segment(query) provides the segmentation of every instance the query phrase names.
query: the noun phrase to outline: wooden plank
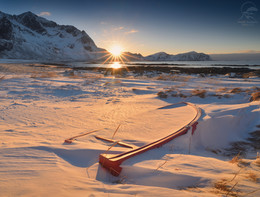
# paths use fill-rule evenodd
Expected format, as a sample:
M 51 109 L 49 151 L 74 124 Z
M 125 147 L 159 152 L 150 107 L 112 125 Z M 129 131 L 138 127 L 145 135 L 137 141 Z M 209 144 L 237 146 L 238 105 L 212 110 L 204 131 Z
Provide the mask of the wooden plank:
M 84 136 L 95 132 L 100 131 L 100 129 L 97 130 L 89 131 L 79 135 L 66 139 L 65 140 L 64 142 L 67 143 L 72 143 L 76 138 Z
M 100 154 L 99 159 L 99 163 L 105 168 L 113 175 L 118 177 L 122 169 L 120 166 L 122 162 L 134 156 L 145 152 L 152 149 L 160 147 L 163 145 L 176 138 L 187 133 L 191 127 L 192 131 L 192 135 L 193 134 L 197 126 L 198 122 L 197 122 L 201 116 L 201 110 L 195 105 L 191 103 L 183 102 L 180 103 L 184 104 L 189 105 L 193 107 L 196 111 L 197 112 L 195 117 L 186 125 L 180 129 L 172 133 L 165 137 L 151 143 L 138 148 L 136 148 L 127 152 L 115 155 L 111 154 Z M 175 103 L 177 104 L 172 104 L 174 105 L 181 104 L 179 103 Z
M 106 138 L 99 136 L 95 136 L 95 138 L 101 140 L 113 143 L 117 142 L 118 145 L 128 148 L 132 148 L 133 150 L 134 146 L 133 146 L 123 142 L 118 141 L 111 139 Z

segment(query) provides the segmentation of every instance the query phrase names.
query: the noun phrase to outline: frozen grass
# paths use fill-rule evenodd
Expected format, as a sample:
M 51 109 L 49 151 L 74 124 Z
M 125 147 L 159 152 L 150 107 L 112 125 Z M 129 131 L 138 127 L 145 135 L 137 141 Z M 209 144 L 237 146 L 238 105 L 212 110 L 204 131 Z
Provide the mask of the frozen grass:
M 0 188 L 2 196 L 8 196 L 7 188 L 13 189 L 20 194 L 22 189 L 15 186 L 22 184 L 28 187 L 27 195 L 32 192 L 37 195 L 45 196 L 59 188 L 63 188 L 60 197 L 70 192 L 77 196 L 90 195 L 100 196 L 104 195 L 119 196 L 135 195 L 148 196 L 175 196 L 233 196 L 254 194 L 257 196 L 258 183 L 259 179 L 260 159 L 251 159 L 241 158 L 243 150 L 248 151 L 246 143 L 236 140 L 243 140 L 236 132 L 243 132 L 243 137 L 251 136 L 253 141 L 244 138 L 247 143 L 259 145 L 258 129 L 250 135 L 251 130 L 243 130 L 236 126 L 236 119 L 240 123 L 250 125 L 250 129 L 257 124 L 258 102 L 247 102 L 251 93 L 259 91 L 259 79 L 234 79 L 218 76 L 202 78 L 198 77 L 172 76 L 171 81 L 164 80 L 156 81 L 155 76 L 142 80 L 138 78 L 119 78 L 106 77 L 93 72 L 79 71 L 67 72 L 63 70 L 29 67 L 30 72 L 21 75 L 2 72 L 0 76 L 5 75 L 7 80 L 2 80 L 0 89 L 2 94 L 1 101 L 2 107 L 0 111 L 2 150 L 0 157 L 3 164 L 0 171 L 1 182 L 6 184 Z M 116 132 L 116 138 L 140 146 L 150 141 L 158 132 L 169 132 L 170 125 L 178 124 L 185 115 L 177 113 L 171 114 L 166 113 L 159 116 L 153 116 L 152 109 L 172 103 L 183 101 L 183 98 L 201 107 L 205 115 L 200 121 L 197 129 L 191 139 L 189 133 L 174 140 L 161 148 L 145 153 L 140 157 L 135 157 L 127 161 L 123 165 L 122 177 L 116 178 L 112 177 L 98 165 L 98 155 L 104 152 L 114 154 L 125 150 L 115 142 L 108 148 L 107 143 L 101 143 L 92 136 L 87 137 L 68 145 L 62 144 L 64 137 L 69 136 L 73 133 L 80 133 L 83 128 L 96 129 L 96 127 L 104 127 L 104 136 L 111 136 Z M 241 152 L 230 164 L 222 154 L 231 142 L 234 142 L 234 152 Z M 27 78 L 34 74 L 39 75 L 44 74 L 51 79 L 37 79 Z M 227 92 L 237 87 L 243 90 L 233 94 Z M 115 129 L 121 123 L 123 125 L 117 133 Z M 162 125 L 162 129 L 155 129 L 155 125 Z M 52 71 L 58 74 L 57 78 L 53 78 Z M 225 95 L 230 95 L 231 99 L 224 99 Z M 168 117 L 170 122 L 162 124 Z M 120 101 L 112 102 L 119 97 Z M 211 146 L 210 151 L 204 149 Z M 144 139 L 138 136 L 145 135 Z M 214 135 L 220 133 L 221 137 Z M 189 81 L 184 83 L 179 80 Z M 35 178 L 40 178 L 37 183 Z M 140 124 L 136 123 L 140 118 Z M 214 128 L 220 129 L 214 132 Z M 181 188 L 187 188 L 184 192 Z M 258 150 L 253 148 L 254 153 Z M 133 128 L 127 130 L 128 126 Z M 17 80 L 13 78 L 19 76 Z
M 51 71 L 47 72 L 35 73 L 31 75 L 31 78 L 51 78 L 58 77 L 58 76 L 57 72 L 54 72 Z
M 256 92 L 255 92 L 251 94 L 250 102 L 251 100 L 251 102 L 254 101 L 259 101 L 260 99 L 260 91 Z
M 257 158 L 256 156 L 255 164 L 259 167 L 260 167 L 260 154 L 258 152 L 257 154 Z
M 241 88 L 237 87 L 235 88 L 234 88 L 228 92 L 236 94 L 243 92 L 243 90 Z
M 239 163 L 241 160 L 240 151 L 237 155 L 232 158 L 229 162 L 233 164 L 235 163 Z
M 247 167 L 250 163 L 249 164 L 246 160 L 242 159 L 242 157 L 239 152 L 237 155 L 232 158 L 229 162 L 233 164 L 237 164 L 237 166 L 242 168 Z
M 167 98 L 168 96 L 165 92 L 161 91 L 157 93 L 158 97 L 161 98 Z
M 189 82 L 193 77 L 191 76 L 186 76 L 174 75 L 162 74 L 157 77 L 155 78 L 158 80 L 173 81 Z
M 258 182 L 258 176 L 253 172 L 249 172 L 247 176 L 248 179 L 256 183 Z
M 66 76 L 72 79 L 90 79 L 88 80 L 92 79 L 93 81 L 94 83 L 94 81 L 102 78 L 105 76 L 102 74 L 92 73 L 78 72 L 71 70 L 65 72 Z
M 242 76 L 242 78 L 248 78 L 253 77 L 257 77 L 257 76 L 254 72 L 250 72 L 248 73 L 244 73 Z
M 103 85 L 108 86 L 119 85 L 123 82 L 120 80 L 115 80 L 113 81 L 109 81 L 105 82 L 105 84 Z
M 206 96 L 207 91 L 206 90 L 202 90 L 196 89 L 198 90 L 193 90 L 192 93 L 193 96 L 199 96 L 201 98 L 205 98 Z
M 240 192 L 240 190 L 235 188 L 238 187 L 236 186 L 243 184 L 242 182 L 248 180 L 252 182 L 257 183 L 259 182 L 259 178 L 255 170 L 254 172 L 250 170 L 250 163 L 252 162 L 256 163 L 256 162 L 259 157 L 258 154 L 255 162 L 253 161 L 245 161 L 241 159 L 240 154 L 239 154 L 232 158 L 231 163 L 237 163 L 240 168 L 234 175 L 232 179 L 230 180 L 224 179 L 218 180 L 220 181 L 215 182 L 214 187 L 217 191 L 214 192 L 221 194 L 225 196 L 246 196 L 248 195 L 256 192 L 260 190 L 259 189 L 251 191 L 252 192 Z M 243 166 L 240 165 L 243 164 Z
M 220 93 L 221 91 L 223 93 L 228 91 L 228 88 L 224 87 L 222 87 L 217 89 L 216 88 L 216 92 Z
M 232 186 L 230 185 L 230 181 L 229 181 L 225 179 L 221 179 L 221 180 L 216 182 L 214 185 L 215 193 L 224 195 L 225 196 L 234 196 L 234 197 L 238 196 L 238 192 L 239 191 L 235 190 L 235 186 L 236 186 L 238 182 L 237 182 Z

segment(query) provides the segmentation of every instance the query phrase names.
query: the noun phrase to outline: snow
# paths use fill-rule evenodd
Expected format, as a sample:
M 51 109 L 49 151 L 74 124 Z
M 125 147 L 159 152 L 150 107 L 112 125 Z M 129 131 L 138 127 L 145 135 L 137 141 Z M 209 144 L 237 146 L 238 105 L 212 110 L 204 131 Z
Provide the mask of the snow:
M 260 78 L 230 78 L 220 75 L 216 76 L 200 77 L 193 75 L 179 75 L 167 80 L 157 80 L 158 77 L 151 78 L 134 76 L 125 78 L 106 76 L 96 72 L 78 72 L 71 76 L 64 70 L 50 66 L 40 67 L 38 63 L 34 67 L 24 64 L 0 64 L 0 185 L 1 196 L 173 196 L 212 196 L 227 195 L 228 191 L 218 190 L 215 185 L 222 181 L 230 188 L 234 187 L 230 193 L 235 195 L 243 195 L 253 192 L 250 196 L 260 196 L 259 189 L 260 168 L 256 161 L 257 150 L 249 150 L 242 162 L 234 163 L 229 162 L 232 158 L 224 155 L 231 143 L 247 139 L 252 131 L 259 130 L 260 120 L 260 101 L 249 102 L 250 93 L 260 86 Z M 178 105 L 171 108 L 159 108 L 182 101 L 190 102 L 197 105 L 202 109 L 203 115 L 194 134 L 188 133 L 168 143 L 161 147 L 131 158 L 122 163 L 122 171 L 119 177 L 114 177 L 98 164 L 98 155 L 105 152 L 113 144 L 95 139 L 95 135 L 111 138 L 119 125 L 119 130 L 115 135 L 114 139 L 136 146 L 141 146 L 164 136 L 183 126 L 193 118 L 195 113 L 192 107 L 184 105 Z M 79 138 L 71 144 L 64 143 L 65 139 L 94 129 L 102 129 L 98 132 Z M 107 153 L 116 154 L 130 149 L 123 147 L 115 146 Z M 206 90 L 206 94 L 203 98 L 194 95 L 193 89 Z M 168 98 L 160 98 L 156 95 L 160 90 L 168 94 Z M 243 88 L 241 92 L 231 94 L 231 90 L 238 87 Z M 256 181 L 249 177 L 251 173 L 257 176 Z M 186 96 L 170 96 L 174 93 Z
M 153 61 L 207 61 L 211 60 L 210 56 L 206 54 L 202 53 L 198 53 L 194 51 L 192 51 L 190 52 L 177 54 L 175 55 L 168 54 L 164 52 L 160 52 L 144 57 L 144 60 Z
M 102 50 L 98 48 L 90 37 L 83 31 L 81 31 L 72 26 L 57 25 L 54 21 L 49 21 L 30 12 L 27 12 L 17 16 L 3 13 L 0 14 L 6 16 L 7 20 L 12 24 L 10 34 L 12 38 L 8 42 L 10 41 L 13 46 L 10 50 L 5 50 L 1 52 L 1 58 L 37 60 L 46 60 L 44 61 L 53 60 L 65 61 L 68 60 L 80 60 L 87 61 L 85 60 L 95 59 L 101 56 L 99 53 Z M 38 28 L 39 26 L 43 32 L 40 32 L 32 28 Z M 68 28 L 72 28 L 75 32 L 68 31 Z M 7 42 L 7 39 L 2 41 Z M 37 27 L 34 25 L 38 25 Z M 83 41 L 85 38 L 85 42 Z

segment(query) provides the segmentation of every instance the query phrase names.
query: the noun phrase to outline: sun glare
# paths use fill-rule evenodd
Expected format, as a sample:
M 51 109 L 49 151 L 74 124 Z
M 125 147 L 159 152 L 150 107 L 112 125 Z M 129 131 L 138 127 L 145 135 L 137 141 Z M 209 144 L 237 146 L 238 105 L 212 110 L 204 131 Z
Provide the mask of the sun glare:
M 131 61 L 132 59 L 137 60 L 139 60 L 139 58 L 134 55 L 131 55 L 131 53 L 124 52 L 125 49 L 120 44 L 116 43 L 112 45 L 111 46 L 109 50 L 104 52 L 104 55 L 99 59 L 104 59 L 103 63 L 101 64 L 110 64 L 110 68 L 117 69 L 122 68 L 122 65 L 124 65 L 126 61 L 127 62 Z
M 123 48 L 122 47 L 118 45 L 114 45 L 114 47 L 113 45 L 109 51 L 112 55 L 118 57 L 116 56 L 120 56 L 123 51 Z
M 121 68 L 121 64 L 119 62 L 115 62 L 110 66 L 115 69 Z

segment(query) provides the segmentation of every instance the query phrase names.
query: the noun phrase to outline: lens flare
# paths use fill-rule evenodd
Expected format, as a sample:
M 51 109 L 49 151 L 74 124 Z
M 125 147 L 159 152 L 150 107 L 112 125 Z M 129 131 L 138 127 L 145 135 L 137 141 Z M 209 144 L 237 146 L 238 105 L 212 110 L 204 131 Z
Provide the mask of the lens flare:
M 122 67 L 120 63 L 119 62 L 115 62 L 110 66 L 114 69 L 117 69 Z
M 118 45 L 114 45 L 114 47 L 113 45 L 109 51 L 112 55 L 117 57 L 120 56 L 123 51 L 123 48 L 122 47 Z
M 110 47 L 110 50 L 106 51 L 99 52 L 105 54 L 98 59 L 102 60 L 102 64 L 111 64 L 109 68 L 118 69 L 122 68 L 122 64 L 126 64 L 125 63 L 133 60 L 138 61 L 143 59 L 138 58 L 134 53 L 133 56 L 130 52 L 126 52 L 122 51 L 124 50 L 120 44 L 115 44 Z

